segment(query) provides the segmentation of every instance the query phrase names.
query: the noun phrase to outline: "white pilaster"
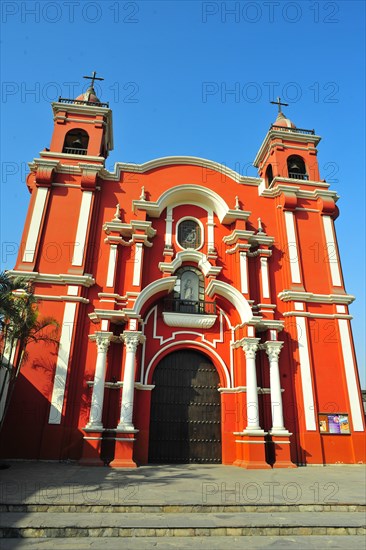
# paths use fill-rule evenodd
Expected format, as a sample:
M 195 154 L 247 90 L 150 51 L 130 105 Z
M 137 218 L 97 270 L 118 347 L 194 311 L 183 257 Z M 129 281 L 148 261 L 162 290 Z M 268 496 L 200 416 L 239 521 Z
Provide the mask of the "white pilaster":
M 135 370 L 135 364 L 137 348 L 143 337 L 140 332 L 124 331 L 122 336 L 126 349 L 124 371 L 122 397 L 120 419 L 116 430 L 127 431 L 134 430 L 132 419 L 133 413 L 134 392 Z
M 258 348 L 259 338 L 244 338 L 241 344 L 245 353 L 246 359 L 246 384 L 247 392 L 246 396 L 247 400 L 247 426 L 243 433 L 251 433 L 254 435 L 261 435 L 264 433 L 259 424 L 259 415 L 258 392 L 257 385 L 256 364 L 255 360 L 256 352 Z
M 117 257 L 117 245 L 111 243 L 110 248 L 108 267 L 107 276 L 106 287 L 114 288 L 115 273 Z
M 244 295 L 248 293 L 248 261 L 247 252 L 243 251 L 242 250 L 239 254 L 239 259 L 241 287 L 241 291 Z
M 132 285 L 135 286 L 140 286 L 141 282 L 142 261 L 143 251 L 143 244 L 141 243 L 135 243 L 134 265 L 133 272 L 133 278 Z
M 270 298 L 269 283 L 268 266 L 267 257 L 261 257 L 260 260 L 261 268 L 261 272 L 262 290 L 263 298 Z
M 165 241 L 165 246 L 170 247 L 172 246 L 172 230 L 173 216 L 172 218 L 173 208 L 169 206 L 167 208 L 166 224 Z
M 272 424 L 271 434 L 276 435 L 284 435 L 289 433 L 284 426 L 282 397 L 279 367 L 279 355 L 284 342 L 277 341 L 267 341 L 264 345 L 269 359 L 270 375 L 270 392 L 271 402 Z
M 294 216 L 293 212 L 289 211 L 284 211 L 287 238 L 288 254 L 288 260 L 290 264 L 291 279 L 293 283 L 301 283 L 298 249 L 297 244 L 295 225 L 294 220 Z
M 93 389 L 89 419 L 86 429 L 93 430 L 103 430 L 102 417 L 103 410 L 104 392 L 107 357 L 108 350 L 112 333 L 108 332 L 96 332 L 96 342 L 98 351 L 94 379 Z
M 333 226 L 333 222 L 330 216 L 322 216 L 324 232 L 326 241 L 327 249 L 327 260 L 329 263 L 332 282 L 333 286 L 342 286 L 341 276 L 340 271 L 338 257 L 338 253 L 335 241 Z
M 211 210 L 207 210 L 207 243 L 208 251 L 214 250 L 215 249 L 214 224 L 214 216 L 212 211 Z
M 65 307 L 59 344 L 58 354 L 53 388 L 51 400 L 51 406 L 49 416 L 49 424 L 61 424 L 63 406 L 67 375 L 70 352 L 72 340 L 75 317 L 76 307 L 76 302 L 66 302 Z
M 345 319 L 338 319 L 339 330 L 341 339 L 341 344 L 345 370 L 348 393 L 351 412 L 353 429 L 355 431 L 364 431 L 363 416 L 361 410 L 361 406 L 358 389 L 355 371 L 356 371 L 356 367 L 353 356 L 349 328 L 349 321 Z
M 304 407 L 305 423 L 306 429 L 309 431 L 315 431 L 316 429 L 315 412 L 311 370 L 310 363 L 310 359 L 306 323 L 306 319 L 303 317 L 295 317 L 299 354 L 300 367 L 302 390 Z
M 47 187 L 37 187 L 35 193 L 36 191 L 36 196 L 30 224 L 25 248 L 22 261 L 25 262 L 33 262 L 40 231 L 43 216 L 47 197 L 49 190 Z
M 93 193 L 90 191 L 83 191 L 80 209 L 77 229 L 73 254 L 72 263 L 73 266 L 81 266 L 83 262 L 84 252 L 86 242 L 88 225 L 89 221 L 92 198 Z

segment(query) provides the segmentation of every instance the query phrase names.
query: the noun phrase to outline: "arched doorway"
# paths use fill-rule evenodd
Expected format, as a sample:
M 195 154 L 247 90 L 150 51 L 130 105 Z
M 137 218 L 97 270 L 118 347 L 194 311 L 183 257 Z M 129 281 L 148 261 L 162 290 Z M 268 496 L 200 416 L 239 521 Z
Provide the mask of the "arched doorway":
M 149 462 L 158 463 L 221 463 L 221 414 L 219 386 L 219 376 L 212 362 L 203 354 L 194 350 L 185 349 L 174 352 L 163 358 L 155 369 L 152 382 L 156 386 L 152 392 L 149 445 Z

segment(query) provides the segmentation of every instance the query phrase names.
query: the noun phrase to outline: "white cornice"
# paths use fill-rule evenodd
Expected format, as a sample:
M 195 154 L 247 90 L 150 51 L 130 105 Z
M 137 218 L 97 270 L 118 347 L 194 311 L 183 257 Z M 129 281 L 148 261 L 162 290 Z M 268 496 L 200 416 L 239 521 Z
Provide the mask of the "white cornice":
M 69 302 L 82 303 L 86 304 L 89 303 L 89 300 L 85 298 L 77 296 L 61 295 L 62 296 L 48 295 L 37 294 L 39 293 L 33 295 L 39 300 L 44 301 L 65 301 Z
M 22 278 L 28 281 L 39 283 L 47 283 L 63 285 L 80 285 L 85 287 L 89 287 L 95 284 L 95 279 L 89 274 L 82 275 L 62 274 L 48 274 L 36 272 L 23 271 L 17 270 L 11 270 L 6 273 L 11 277 L 17 277 Z
M 120 179 L 121 172 L 144 173 L 153 169 L 165 166 L 182 165 L 190 165 L 197 166 L 218 172 L 232 179 L 236 182 L 242 184 L 254 186 L 259 186 L 261 179 L 259 178 L 244 176 L 224 165 L 211 160 L 190 156 L 169 156 L 167 157 L 157 158 L 142 164 L 120 163 L 115 163 L 114 172 L 104 171 L 103 175 L 104 179 L 116 180 L 119 181 Z
M 321 139 L 321 137 L 317 135 L 301 133 L 298 133 L 289 129 L 283 130 L 274 129 L 270 129 L 266 135 L 262 143 L 254 161 L 253 164 L 256 168 L 259 166 L 264 151 L 270 147 L 270 141 L 275 138 L 283 139 L 285 142 L 306 143 L 313 143 L 316 148 Z
M 333 199 L 336 203 L 340 196 L 334 191 L 326 189 L 318 189 L 310 190 L 302 189 L 297 185 L 289 185 L 291 182 L 291 180 L 286 178 L 276 178 L 276 181 L 286 182 L 283 184 L 279 184 L 275 187 L 264 189 L 261 191 L 260 195 L 266 197 L 274 198 L 279 196 L 283 193 L 292 193 L 300 198 L 310 199 L 315 200 L 319 198 Z M 315 186 L 319 184 L 316 182 L 310 182 L 310 184 Z M 298 184 L 300 180 L 292 180 L 292 182 L 296 182 Z
M 160 262 L 158 266 L 161 271 L 168 273 L 173 273 L 181 266 L 184 261 L 191 261 L 197 264 L 203 273 L 206 277 L 211 276 L 217 276 L 221 272 L 222 268 L 221 266 L 216 266 L 212 265 L 207 257 L 202 253 L 196 250 L 192 249 L 188 249 L 178 252 L 175 258 L 172 262 Z
M 355 296 L 346 294 L 316 294 L 307 292 L 284 290 L 278 294 L 278 298 L 286 302 L 291 301 L 295 301 L 317 303 L 342 304 L 346 305 L 350 304 L 355 300 Z
M 40 157 L 44 158 L 53 157 L 51 158 L 63 159 L 67 160 L 71 159 L 75 160 L 76 157 L 81 162 L 90 161 L 94 161 L 100 163 L 100 168 L 104 168 L 103 167 L 105 161 L 104 157 L 85 155 L 77 155 L 58 152 L 46 151 L 40 151 Z M 67 164 L 65 168 L 69 169 L 70 164 Z M 35 162 L 41 159 L 34 159 Z
M 306 317 L 310 318 L 329 319 L 342 319 L 351 320 L 354 318 L 350 315 L 344 314 L 327 314 L 313 313 L 301 311 L 291 311 L 283 313 L 284 318 L 285 317 Z

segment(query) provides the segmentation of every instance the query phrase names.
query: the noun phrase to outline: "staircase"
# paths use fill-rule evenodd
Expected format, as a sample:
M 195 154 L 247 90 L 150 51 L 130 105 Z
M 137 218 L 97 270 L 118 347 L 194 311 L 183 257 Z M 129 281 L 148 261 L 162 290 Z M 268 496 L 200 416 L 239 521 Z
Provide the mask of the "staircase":
M 311 504 L 285 505 L 279 504 L 229 505 L 104 505 L 86 504 L 1 504 L 0 509 L 0 546 L 2 550 L 23 549 L 61 549 L 114 548 L 138 549 L 199 548 L 221 549 L 226 546 L 231 549 L 240 548 L 292 548 L 296 549 L 343 548 L 347 547 L 353 550 L 365 548 L 365 505 L 361 504 Z

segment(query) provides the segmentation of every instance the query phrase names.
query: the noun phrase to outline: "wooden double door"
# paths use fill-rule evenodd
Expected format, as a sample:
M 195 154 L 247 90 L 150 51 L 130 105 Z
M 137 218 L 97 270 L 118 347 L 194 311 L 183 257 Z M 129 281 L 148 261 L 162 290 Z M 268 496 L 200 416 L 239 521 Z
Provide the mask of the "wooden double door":
M 174 352 L 165 357 L 155 369 L 153 380 L 155 387 L 152 392 L 149 446 L 149 463 L 221 463 L 221 414 L 219 386 L 219 376 L 212 362 L 204 355 L 196 351 L 188 349 Z

